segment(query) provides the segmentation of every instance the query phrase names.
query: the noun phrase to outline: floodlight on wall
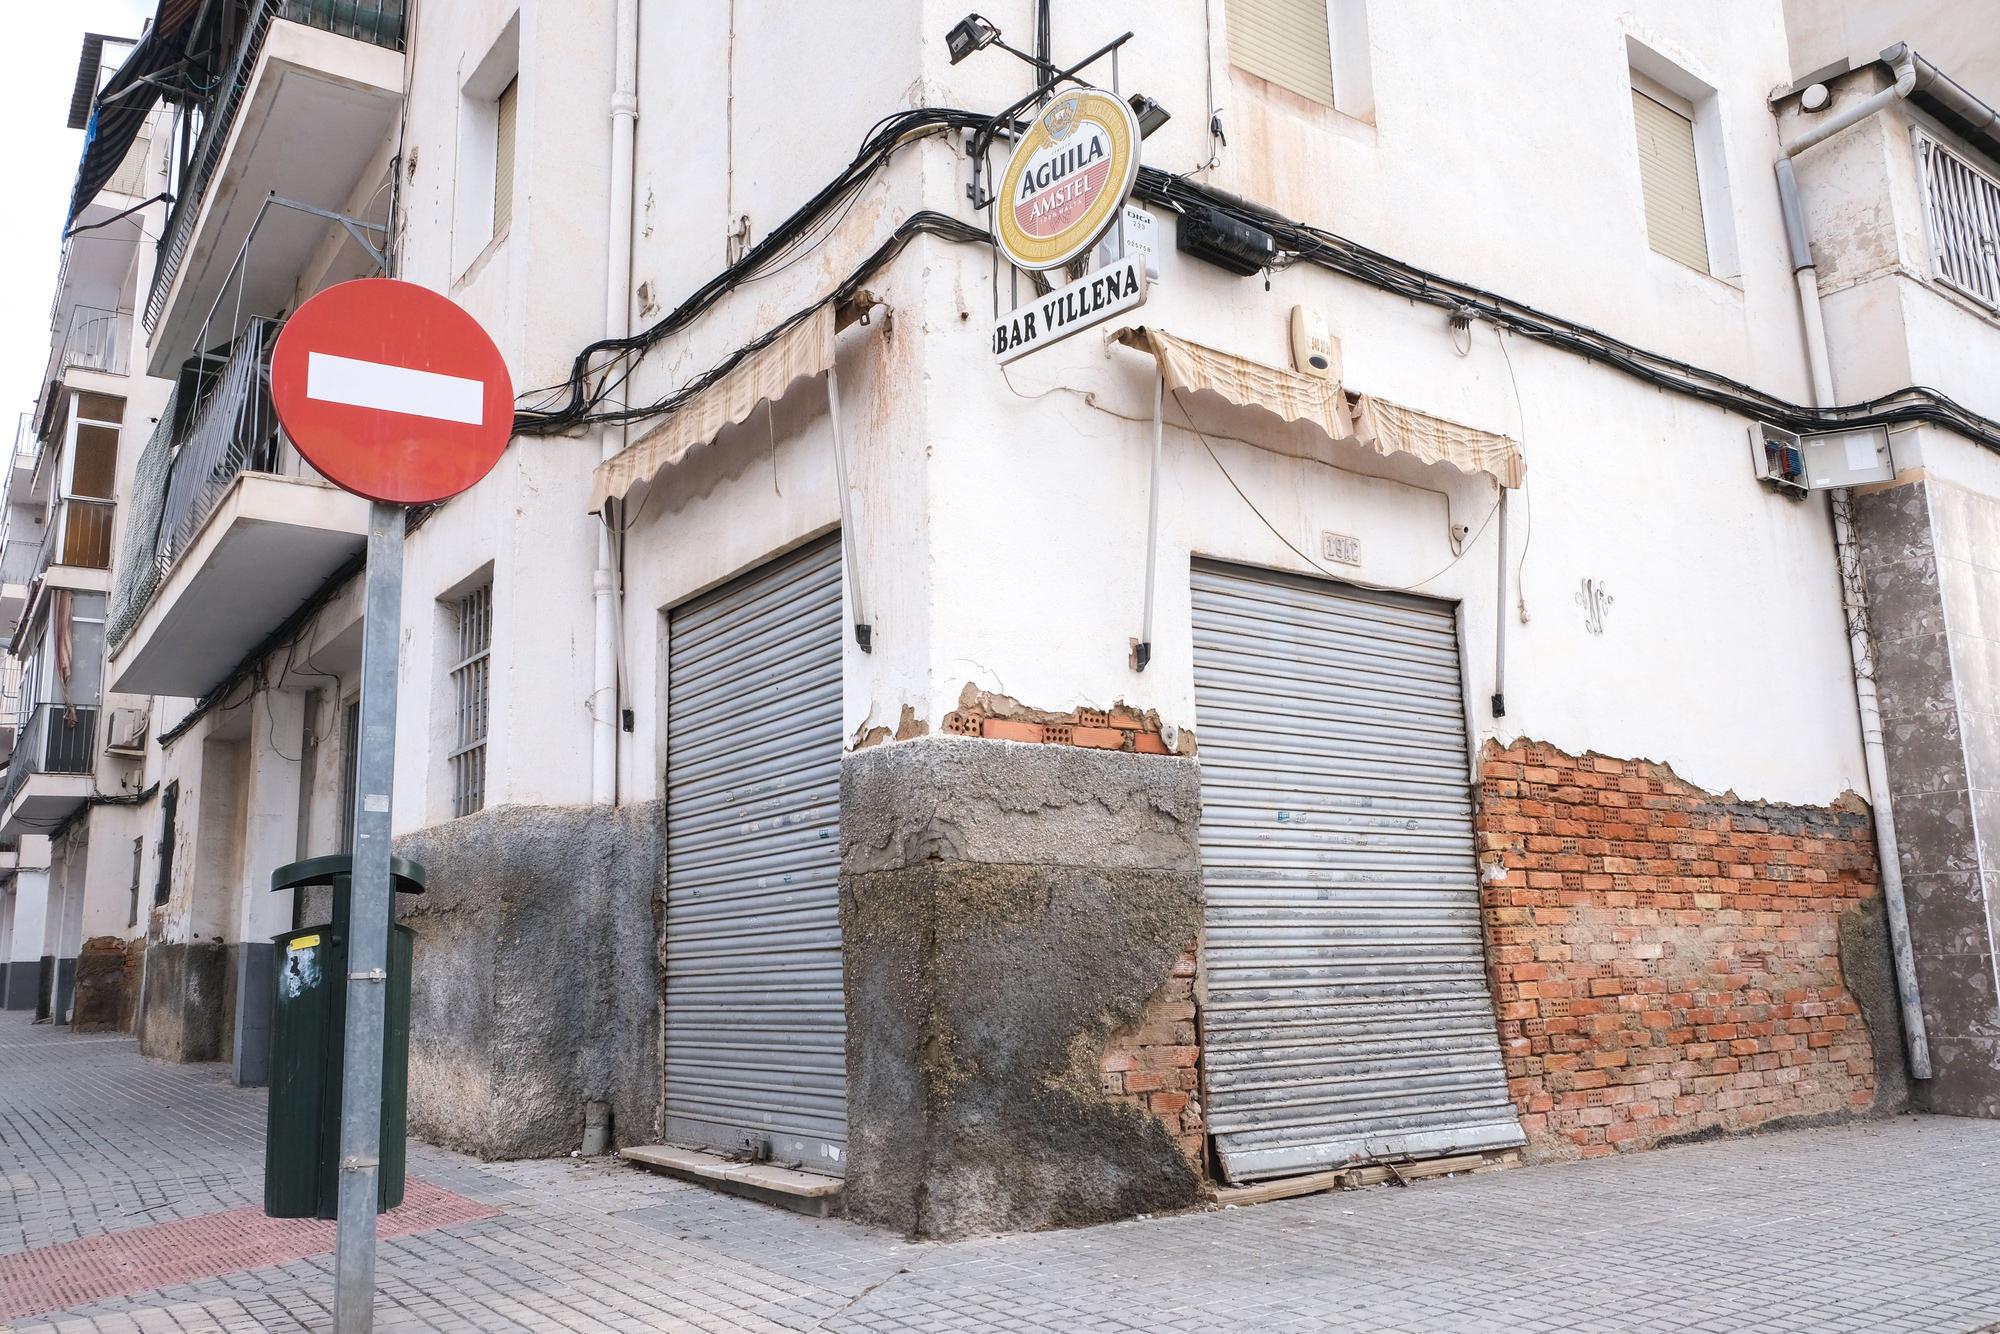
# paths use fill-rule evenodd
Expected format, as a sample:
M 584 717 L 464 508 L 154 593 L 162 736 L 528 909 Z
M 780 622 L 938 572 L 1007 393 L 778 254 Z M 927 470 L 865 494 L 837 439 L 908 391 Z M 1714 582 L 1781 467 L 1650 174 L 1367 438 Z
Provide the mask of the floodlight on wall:
M 1000 39 L 1000 29 L 976 12 L 968 15 L 948 31 L 947 40 L 951 64 L 956 65 L 969 56 Z
M 1141 140 L 1147 138 L 1171 118 L 1171 113 L 1157 101 L 1141 93 L 1135 93 L 1127 100 L 1138 122 Z

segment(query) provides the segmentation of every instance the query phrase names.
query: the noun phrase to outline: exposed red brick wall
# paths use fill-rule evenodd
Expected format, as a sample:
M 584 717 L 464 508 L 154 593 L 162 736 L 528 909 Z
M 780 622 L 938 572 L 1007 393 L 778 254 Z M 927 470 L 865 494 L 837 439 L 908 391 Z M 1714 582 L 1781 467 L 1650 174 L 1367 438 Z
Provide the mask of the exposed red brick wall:
M 1103 1092 L 1128 1101 L 1159 1120 L 1199 1172 L 1204 1170 L 1204 1123 L 1199 1098 L 1199 1044 L 1195 995 L 1196 943 L 1191 941 L 1164 984 L 1149 998 L 1138 1023 L 1113 1035 L 1099 1061 Z
M 1723 799 L 1686 784 L 1661 764 L 1572 755 L 1525 740 L 1503 749 L 1489 742 L 1483 761 L 1478 823 L 1488 958 L 1510 1088 L 1535 1156 L 1601 1155 L 1704 1129 L 1742 1130 L 1774 1118 L 1866 1109 L 1874 1097 L 1874 1065 L 1859 1006 L 1841 979 L 1837 935 L 1842 912 L 1877 892 L 1873 841 L 1866 810 L 1787 807 Z

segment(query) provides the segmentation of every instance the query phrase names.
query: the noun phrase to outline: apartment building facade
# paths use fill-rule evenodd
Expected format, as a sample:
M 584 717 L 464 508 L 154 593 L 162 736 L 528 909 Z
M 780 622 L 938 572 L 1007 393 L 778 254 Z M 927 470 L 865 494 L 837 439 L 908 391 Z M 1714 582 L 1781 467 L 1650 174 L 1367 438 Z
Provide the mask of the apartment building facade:
M 268 348 L 287 312 L 332 282 L 384 272 L 449 294 L 493 332 L 521 389 L 516 441 L 487 481 L 409 523 L 394 827 L 432 884 L 397 910 L 417 930 L 410 1121 L 417 1134 L 495 1157 L 566 1153 L 607 1117 L 618 1145 L 674 1145 L 691 1170 L 838 1181 L 849 1214 L 927 1235 L 1080 1222 L 1189 1203 L 1210 1187 L 1444 1155 L 1597 1155 L 1693 1133 L 1898 1107 L 2000 1113 L 1995 889 L 1978 840 L 1992 759 L 1982 693 L 1994 425 L 1994 251 L 1979 209 L 2000 165 L 1969 92 L 1905 33 L 1801 69 L 1781 6 L 1627 4 L 1478 17 L 1356 0 L 1004 6 L 979 25 L 930 0 L 870 9 L 491 0 L 258 0 L 202 10 L 169 2 L 125 64 L 205 73 L 149 110 L 128 268 L 100 308 L 130 315 L 118 383 L 73 370 L 29 437 L 52 462 L 45 506 L 99 501 L 92 449 L 112 454 L 109 574 L 31 573 L 15 638 L 24 691 L 1 838 L 17 837 L 8 992 L 28 936 L 56 1016 L 137 1026 L 145 1051 L 263 1077 L 273 934 L 327 909 L 265 888 L 272 868 L 350 839 L 365 505 L 316 478 L 269 412 Z M 1133 216 L 1106 245 L 1044 273 L 1013 269 L 989 243 L 1014 136 L 1072 115 L 1002 43 L 1070 65 L 1131 31 L 1079 77 L 1142 103 Z M 994 334 L 1069 281 L 1115 271 L 1120 239 L 1146 279 L 1138 304 L 1021 357 Z M 1866 486 L 1808 490 L 1804 456 L 1830 431 Z M 89 691 L 103 720 L 60 773 Z

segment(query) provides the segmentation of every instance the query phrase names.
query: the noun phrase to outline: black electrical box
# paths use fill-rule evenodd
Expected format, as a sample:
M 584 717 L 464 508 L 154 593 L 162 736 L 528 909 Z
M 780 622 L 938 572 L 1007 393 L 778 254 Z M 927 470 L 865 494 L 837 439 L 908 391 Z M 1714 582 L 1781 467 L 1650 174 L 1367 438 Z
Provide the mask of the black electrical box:
M 1272 266 L 1278 257 L 1277 241 L 1271 233 L 1204 205 L 1192 205 L 1180 214 L 1177 227 L 1177 249 L 1240 275 L 1253 275 Z

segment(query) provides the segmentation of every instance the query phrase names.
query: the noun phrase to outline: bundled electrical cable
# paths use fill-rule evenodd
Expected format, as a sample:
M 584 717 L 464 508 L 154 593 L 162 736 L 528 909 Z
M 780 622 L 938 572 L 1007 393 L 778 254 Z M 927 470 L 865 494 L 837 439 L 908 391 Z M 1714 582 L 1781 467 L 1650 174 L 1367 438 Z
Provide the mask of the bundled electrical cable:
M 734 288 L 783 269 L 822 243 L 849 202 L 901 147 L 923 136 L 986 125 L 988 116 L 949 108 L 922 107 L 895 113 L 872 126 L 859 152 L 843 171 L 732 264 L 718 273 L 662 319 L 631 336 L 598 340 L 577 354 L 566 382 L 539 392 L 547 396 L 539 405 L 516 412 L 516 434 L 553 434 L 595 422 L 628 420 L 661 414 L 686 395 L 684 389 L 669 400 L 607 412 L 597 411 L 612 387 L 629 376 L 635 358 L 657 343 L 690 325 Z M 917 214 L 897 231 L 939 229 L 939 234 L 969 232 L 954 239 L 985 240 L 985 231 L 939 214 Z M 755 347 L 740 349 L 726 365 L 708 373 L 705 382 Z M 847 282 L 856 286 L 871 270 L 867 265 Z M 783 325 L 759 340 L 758 347 L 782 331 Z M 902 248 L 891 236 L 892 253 Z
M 1714 371 L 1637 347 L 1614 336 L 1463 281 L 1448 278 L 1201 183 L 1151 167 L 1141 167 L 1135 192 L 1140 199 L 1175 210 L 1209 209 L 1269 232 L 1278 243 L 1280 268 L 1306 262 L 1462 318 L 1480 318 L 1527 338 L 1566 350 L 1654 385 L 1796 432 L 1915 423 L 1939 424 L 2000 451 L 2000 425 L 1928 386 L 1911 386 L 1863 402 L 1820 409 L 1803 406 Z M 517 412 L 517 434 L 554 434 L 592 423 L 640 420 L 670 411 L 818 307 L 814 302 L 665 397 L 652 402 L 610 409 L 601 406 L 648 348 L 686 328 L 736 287 L 780 271 L 822 244 L 855 196 L 901 146 L 934 133 L 993 129 L 992 117 L 959 109 L 921 106 L 877 121 L 849 166 L 733 264 L 722 270 L 662 319 L 632 336 L 595 341 L 578 353 L 567 381 L 544 391 L 541 404 Z M 843 281 L 833 298 L 849 295 L 918 235 L 992 245 L 985 227 L 928 210 L 911 216 Z

